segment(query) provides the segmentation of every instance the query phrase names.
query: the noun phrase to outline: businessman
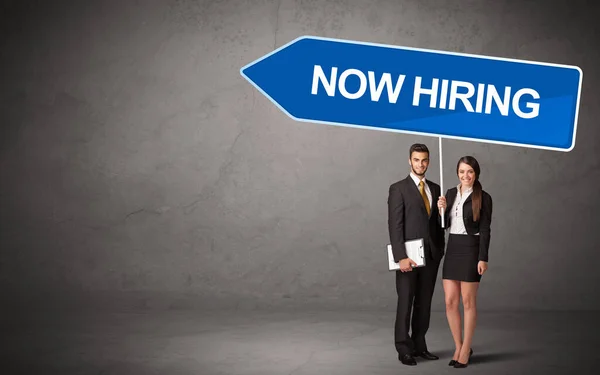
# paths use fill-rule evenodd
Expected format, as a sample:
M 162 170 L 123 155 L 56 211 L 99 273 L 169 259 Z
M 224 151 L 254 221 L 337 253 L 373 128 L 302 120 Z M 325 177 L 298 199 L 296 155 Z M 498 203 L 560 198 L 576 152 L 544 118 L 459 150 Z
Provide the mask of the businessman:
M 397 307 L 394 338 L 399 360 L 404 364 L 412 366 L 416 365 L 415 356 L 431 360 L 440 359 L 428 351 L 425 336 L 429 327 L 430 319 L 431 302 L 434 291 L 439 266 L 444 253 L 445 237 L 436 203 L 442 192 L 439 185 L 424 178 L 429 164 L 429 150 L 425 144 L 413 144 L 409 151 L 410 173 L 406 178 L 392 184 L 389 189 L 388 204 L 388 222 L 390 241 L 395 262 L 399 263 L 400 269 L 396 274 Z M 417 264 L 407 256 L 404 242 L 420 238 L 424 239 L 425 266 L 412 268 Z M 413 329 L 409 336 L 409 328 Z

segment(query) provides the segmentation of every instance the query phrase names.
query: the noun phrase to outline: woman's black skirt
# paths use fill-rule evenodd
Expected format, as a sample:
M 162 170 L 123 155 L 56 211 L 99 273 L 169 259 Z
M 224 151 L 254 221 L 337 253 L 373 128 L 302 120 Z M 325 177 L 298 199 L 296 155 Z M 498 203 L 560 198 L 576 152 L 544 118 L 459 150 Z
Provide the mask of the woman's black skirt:
M 469 282 L 479 282 L 481 279 L 477 268 L 479 260 L 479 249 L 480 237 L 476 235 L 470 235 L 450 234 L 446 251 L 442 274 L 442 278 L 446 279 Z

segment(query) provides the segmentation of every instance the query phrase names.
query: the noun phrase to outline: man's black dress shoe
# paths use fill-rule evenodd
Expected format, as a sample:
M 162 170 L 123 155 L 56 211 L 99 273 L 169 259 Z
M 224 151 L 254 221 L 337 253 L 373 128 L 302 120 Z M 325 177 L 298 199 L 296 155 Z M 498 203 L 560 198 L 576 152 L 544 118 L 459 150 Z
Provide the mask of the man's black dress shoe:
M 413 355 L 415 356 L 424 358 L 430 360 L 435 360 L 439 359 L 439 357 L 425 350 L 426 351 L 418 352 L 414 352 Z
M 400 355 L 399 354 L 399 359 L 404 365 L 415 366 L 417 363 L 413 356 L 410 354 L 406 354 L 402 356 Z
M 462 368 L 467 367 L 468 364 L 463 364 L 453 359 L 449 362 L 449 366 L 452 366 L 456 368 Z M 469 358 L 470 358 L 473 353 L 473 349 L 472 348 L 470 349 Z

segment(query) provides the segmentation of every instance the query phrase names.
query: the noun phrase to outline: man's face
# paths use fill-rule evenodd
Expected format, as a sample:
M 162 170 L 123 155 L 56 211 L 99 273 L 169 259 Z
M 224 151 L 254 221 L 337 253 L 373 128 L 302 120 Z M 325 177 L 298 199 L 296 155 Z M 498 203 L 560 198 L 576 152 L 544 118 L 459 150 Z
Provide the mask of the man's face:
M 416 151 L 411 154 L 411 156 L 409 160 L 409 164 L 414 174 L 420 177 L 424 176 L 428 168 L 429 162 L 429 157 L 428 153 L 424 152 L 416 152 Z

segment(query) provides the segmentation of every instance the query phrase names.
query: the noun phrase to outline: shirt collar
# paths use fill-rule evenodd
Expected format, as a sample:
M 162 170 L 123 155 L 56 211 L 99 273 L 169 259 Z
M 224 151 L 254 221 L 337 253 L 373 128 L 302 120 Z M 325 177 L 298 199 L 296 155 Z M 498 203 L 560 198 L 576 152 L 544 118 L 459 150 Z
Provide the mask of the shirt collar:
M 417 186 L 419 185 L 420 181 L 418 176 L 416 176 L 411 170 L 410 175 L 411 177 Z M 424 182 L 424 186 L 426 184 L 426 180 L 424 176 L 422 180 Z
M 464 191 L 463 191 L 462 195 L 466 195 L 472 192 L 473 191 L 473 187 L 472 186 Z M 457 186 L 457 193 L 460 197 L 461 195 L 461 186 L 460 182 Z

